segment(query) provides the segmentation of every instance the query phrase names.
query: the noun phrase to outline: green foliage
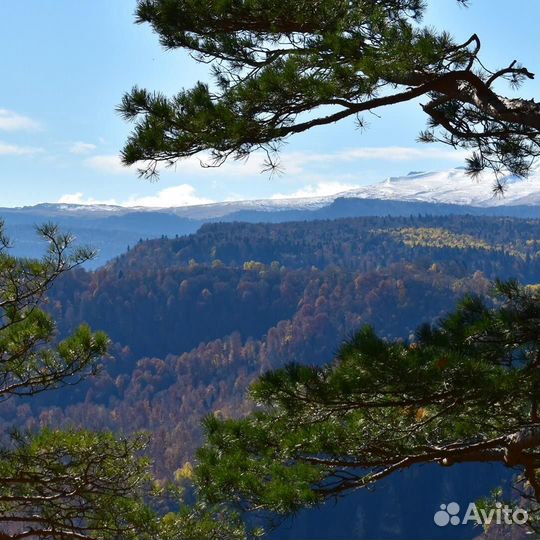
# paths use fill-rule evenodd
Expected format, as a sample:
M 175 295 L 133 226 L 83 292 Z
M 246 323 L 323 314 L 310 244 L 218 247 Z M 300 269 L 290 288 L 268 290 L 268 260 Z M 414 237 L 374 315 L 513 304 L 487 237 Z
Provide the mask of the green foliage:
M 149 504 L 156 505 L 163 497 L 161 490 L 152 490 L 149 460 L 140 456 L 147 445 L 147 437 L 136 435 L 130 438 L 117 438 L 112 433 L 70 429 L 62 430 L 45 427 L 41 430 L 3 432 L 0 450 L 0 539 L 5 540 L 31 538 L 62 540 L 153 539 L 176 539 L 192 534 L 199 538 L 242 538 L 243 531 L 237 518 L 228 521 L 223 511 L 217 516 L 215 509 L 185 508 L 178 515 L 162 520 Z M 82 325 L 61 341 L 57 340 L 55 325 L 50 315 L 40 309 L 48 289 L 59 276 L 89 259 L 93 254 L 85 249 L 71 250 L 72 237 L 58 233 L 57 228 L 49 224 L 38 230 L 49 243 L 49 248 L 41 261 L 14 258 L 7 253 L 9 244 L 0 221 L 0 402 L 16 396 L 30 396 L 76 383 L 97 372 L 100 360 L 108 352 L 108 339 L 102 332 L 92 333 L 88 326 Z
M 190 259 L 195 258 L 200 264 L 209 265 L 218 257 L 223 266 L 241 267 L 252 260 L 268 265 L 274 273 L 282 265 L 289 269 L 316 267 L 322 269 L 337 267 L 344 269 L 367 271 L 401 261 L 411 262 L 423 258 L 446 263 L 457 258 L 471 259 L 471 267 L 483 260 L 482 270 L 489 276 L 514 276 L 526 282 L 537 277 L 530 267 L 537 265 L 539 254 L 537 235 L 538 220 L 464 216 L 412 216 L 408 217 L 366 217 L 308 222 L 270 223 L 231 223 L 205 224 L 196 233 L 175 239 L 162 239 L 150 240 L 136 246 L 130 256 L 120 257 L 115 261 L 115 271 L 135 273 L 144 269 L 180 266 L 187 266 Z M 481 254 L 479 250 L 488 249 L 499 253 Z M 528 262 L 524 265 L 519 259 L 524 259 Z
M 64 335 L 84 321 L 107 330 L 115 345 L 100 377 L 71 388 L 69 393 L 46 395 L 27 404 L 10 402 L 0 408 L 0 420 L 9 426 L 16 417 L 19 425 L 29 429 L 45 419 L 54 426 L 83 425 L 127 434 L 143 430 L 153 433 L 148 452 L 153 458 L 156 477 L 168 478 L 187 461 L 193 462 L 194 451 L 203 441 L 199 420 L 213 410 L 222 419 L 248 413 L 251 404 L 245 400 L 245 389 L 260 373 L 292 362 L 320 364 L 333 357 L 343 338 L 369 323 L 386 339 L 407 338 L 423 321 L 435 321 L 468 292 L 486 293 L 495 274 L 532 282 L 536 276 L 536 247 L 527 243 L 538 232 L 537 220 L 456 217 L 360 218 L 312 223 L 254 224 L 210 224 L 188 237 L 142 242 L 125 255 L 94 272 L 74 271 L 56 282 L 47 306 Z M 468 247 L 409 247 L 385 233 L 402 227 L 444 229 L 449 235 L 468 236 L 493 247 L 489 251 Z M 266 269 L 261 272 L 243 271 L 244 261 L 262 261 Z M 499 245 L 528 254 L 526 259 L 493 249 Z M 216 252 L 224 264 L 219 268 L 211 268 Z M 187 266 L 191 257 L 200 262 L 195 269 Z
M 118 111 L 135 126 L 122 152 L 124 164 L 141 164 L 141 174 L 150 177 L 156 174 L 159 163 L 170 164 L 203 151 L 211 151 L 211 165 L 220 165 L 230 156 L 241 160 L 257 149 L 267 153 L 266 169 L 273 171 L 278 167 L 276 152 L 288 136 L 347 118 L 353 118 L 363 127 L 362 113 L 384 106 L 423 97 L 428 100 L 422 107 L 428 118 L 428 129 L 419 136 L 425 143 L 439 140 L 452 146 L 474 150 L 468 162 L 470 173 L 475 174 L 487 167 L 499 172 L 505 169 L 520 175 L 526 174 L 538 153 L 539 104 L 521 99 L 510 100 L 497 94 L 493 88 L 495 83 L 505 79 L 513 88 L 534 75 L 515 62 L 496 72 L 489 71 L 479 59 L 480 39 L 475 33 L 464 43 L 456 43 L 448 33 L 420 25 L 426 4 L 420 0 L 371 0 L 363 1 L 325 0 L 317 2 L 290 0 L 212 0 L 202 3 L 195 0 L 138 0 L 136 22 L 150 24 L 166 49 L 186 49 L 197 61 L 211 64 L 213 84 L 202 82 L 171 97 L 136 87 L 124 96 Z
M 183 486 L 191 475 L 188 467 L 180 468 L 188 460 L 194 463 L 194 452 L 203 440 L 199 419 L 211 411 L 216 419 L 231 419 L 251 412 L 252 404 L 245 400 L 245 388 L 263 372 L 281 367 L 289 362 L 311 362 L 318 365 L 332 357 L 342 338 L 369 322 L 388 340 L 409 335 L 422 320 L 435 320 L 468 291 L 484 292 L 488 285 L 486 278 L 495 274 L 516 275 L 521 280 L 535 279 L 530 267 L 538 246 L 530 242 L 539 227 L 535 220 L 455 217 L 443 218 L 363 218 L 313 223 L 207 225 L 191 237 L 142 242 L 125 255 L 93 273 L 77 269 L 56 280 L 45 307 L 58 323 L 60 336 L 73 334 L 82 320 L 107 329 L 116 342 L 99 376 L 60 392 L 47 392 L 34 399 L 8 400 L 0 405 L 3 432 L 16 422 L 20 429 L 35 432 L 37 426 L 50 425 L 52 430 L 72 430 L 73 424 L 132 435 L 144 429 L 152 434 L 144 453 L 153 457 L 153 474 L 160 481 L 141 487 L 156 517 L 180 506 L 180 510 L 147 526 L 159 529 L 154 538 L 182 537 L 182 531 L 194 531 L 198 525 L 215 529 L 214 538 L 236 534 L 238 522 L 234 516 L 227 518 L 226 505 L 185 505 L 181 491 L 169 493 L 167 482 L 179 468 L 178 480 Z M 441 239 L 453 246 L 410 247 L 387 233 L 399 229 L 444 229 Z M 296 479 L 285 471 L 274 482 L 272 503 L 279 503 L 279 495 Z M 507 250 L 523 252 L 528 260 L 494 249 L 484 250 L 465 245 L 468 241 L 507 246 Z M 144 345 L 152 352 L 164 346 L 163 358 L 141 358 Z M 313 493 L 296 481 L 297 497 L 312 501 Z M 255 271 L 242 269 L 246 261 L 261 261 Z M 426 407 L 410 409 L 420 418 L 428 412 Z M 258 334 L 252 333 L 251 319 L 258 321 Z M 309 478 L 310 468 L 293 473 Z M 217 255 L 223 264 L 211 267 Z M 437 271 L 425 271 L 436 263 Z M 56 339 L 49 347 L 57 350 Z M 199 261 L 190 267 L 190 258 Z
M 93 255 L 91 251 L 84 249 L 71 250 L 72 238 L 68 235 L 60 234 L 54 225 L 46 225 L 38 229 L 39 234 L 48 242 L 48 248 L 42 261 L 19 259 L 11 256 L 7 251 L 9 244 L 3 232 L 3 224 L 0 220 L 0 235 L 3 240 L 0 249 L 0 401 L 15 395 L 32 395 L 64 385 L 71 384 L 98 370 L 98 359 L 105 354 L 108 344 L 107 338 L 102 332 L 92 333 L 86 325 L 80 327 L 70 336 L 54 346 L 55 325 L 51 317 L 38 307 L 52 283 L 62 274 L 86 261 Z
M 196 503 L 192 506 L 184 505 L 179 512 L 166 514 L 160 523 L 159 538 L 163 540 L 194 539 L 207 539 L 218 540 L 222 539 L 241 540 L 246 537 L 245 525 L 239 514 L 229 511 L 225 505 L 210 508 L 202 503 Z M 256 538 L 262 535 L 262 531 L 256 529 L 250 532 L 250 538 Z
M 540 296 L 537 291 L 523 288 L 512 282 L 496 284 L 501 303 L 498 308 L 490 308 L 478 297 L 470 296 L 436 326 L 426 325 L 419 329 L 413 343 L 382 340 L 367 326 L 341 347 L 335 362 L 321 367 L 293 365 L 263 375 L 251 386 L 251 396 L 259 408 L 243 419 L 219 419 L 209 416 L 204 424 L 207 441 L 198 454 L 200 463 L 194 474 L 207 501 L 231 500 L 245 508 L 290 513 L 350 490 L 370 486 L 398 471 L 421 463 L 436 463 L 445 466 L 468 462 L 498 462 L 517 469 L 535 512 L 540 505 Z
M 127 540 L 131 538 L 153 538 L 157 521 L 153 513 L 143 502 L 144 489 L 149 473 L 147 460 L 135 456 L 145 447 L 146 441 L 139 437 L 129 440 L 115 438 L 111 433 L 95 433 L 77 430 L 63 431 L 45 429 L 36 435 L 13 434 L 11 448 L 0 451 L 0 473 L 2 477 L 2 489 L 0 497 L 0 523 L 11 525 L 13 535 L 27 531 L 39 538 L 118 538 L 119 533 Z
M 109 434 L 97 434 L 81 431 L 62 431 L 44 429 L 40 433 L 23 435 L 13 432 L 10 442 L 0 450 L 0 474 L 3 480 L 0 495 L 0 524 L 3 538 L 116 538 L 120 532 L 126 538 L 133 538 L 153 523 L 143 502 L 141 488 L 148 474 L 148 464 L 134 455 L 142 449 L 141 441 L 116 440 Z M 0 400 L 6 400 L 13 396 L 32 396 L 44 391 L 75 383 L 97 371 L 99 359 L 107 352 L 108 338 L 102 333 L 93 333 L 84 324 L 62 341 L 55 343 L 55 326 L 52 318 L 38 307 L 49 287 L 62 274 L 89 259 L 93 254 L 86 249 L 71 250 L 72 237 L 61 234 L 50 224 L 37 229 L 49 245 L 42 261 L 13 258 L 7 251 L 9 245 L 0 222 L 2 245 L 0 252 Z

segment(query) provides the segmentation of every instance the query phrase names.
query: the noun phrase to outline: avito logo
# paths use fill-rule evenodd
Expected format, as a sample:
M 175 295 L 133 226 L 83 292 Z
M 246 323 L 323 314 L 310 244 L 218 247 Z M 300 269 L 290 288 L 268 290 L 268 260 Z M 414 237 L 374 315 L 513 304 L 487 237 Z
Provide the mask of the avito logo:
M 451 502 L 448 504 L 441 504 L 439 509 L 434 515 L 434 521 L 437 526 L 444 527 L 448 525 L 456 526 L 470 523 L 474 523 L 480 525 L 503 524 L 512 525 L 510 524 L 522 525 L 526 524 L 528 520 L 528 514 L 526 510 L 518 508 L 513 510 L 506 505 L 504 506 L 500 503 L 496 503 L 495 508 L 488 509 L 480 508 L 474 503 L 470 503 L 462 519 L 459 515 L 461 509 L 459 504 L 455 502 Z

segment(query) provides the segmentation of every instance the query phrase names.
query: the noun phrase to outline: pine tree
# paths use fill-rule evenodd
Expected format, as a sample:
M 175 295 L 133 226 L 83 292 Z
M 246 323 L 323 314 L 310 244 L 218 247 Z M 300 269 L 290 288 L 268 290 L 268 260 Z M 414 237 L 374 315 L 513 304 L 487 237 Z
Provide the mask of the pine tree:
M 292 135 L 352 117 L 363 127 L 362 114 L 382 107 L 420 98 L 429 123 L 419 139 L 426 142 L 441 141 L 454 147 L 472 150 L 467 166 L 473 176 L 486 168 L 525 175 L 539 153 L 540 102 L 517 98 L 508 98 L 498 93 L 502 80 L 514 87 L 535 75 L 514 60 L 502 69 L 489 70 L 480 59 L 481 41 L 476 33 L 463 43 L 456 43 L 447 32 L 421 26 L 426 4 L 421 0 L 324 0 L 316 2 L 301 0 L 208 0 L 139 0 L 136 12 L 137 23 L 149 23 L 166 49 L 185 49 L 198 61 L 212 65 L 213 83 L 202 82 L 171 97 L 136 87 L 124 96 L 118 111 L 135 126 L 122 152 L 123 162 L 128 165 L 138 163 L 142 175 L 150 177 L 157 173 L 158 164 L 173 164 L 178 160 L 206 151 L 211 153 L 211 165 L 221 165 L 229 156 L 241 160 L 257 149 L 267 153 L 267 169 L 274 170 L 278 165 L 276 157 L 282 142 Z M 503 189 L 504 175 L 497 175 L 496 189 Z
M 61 430 L 53 427 L 24 432 L 16 428 L 2 434 L 0 452 L 0 540 L 44 539 L 59 540 L 105 540 L 110 539 L 165 540 L 183 538 L 243 538 L 243 526 L 233 514 L 225 514 L 220 508 L 182 505 L 181 511 L 161 517 L 151 508 L 169 495 L 153 487 L 149 459 L 142 456 L 147 443 L 147 436 L 118 437 L 108 432 L 93 432 L 82 429 Z M 40 227 L 39 232 L 48 243 L 48 251 L 41 261 L 16 258 L 9 254 L 9 243 L 0 220 L 0 403 L 18 396 L 28 398 L 50 390 L 70 386 L 97 372 L 108 347 L 108 337 L 101 332 L 93 332 L 84 324 L 61 342 L 56 339 L 54 320 L 40 307 L 49 288 L 59 276 L 94 256 L 90 250 L 73 248 L 71 235 L 61 234 L 53 224 Z M 179 491 L 171 491 L 178 507 Z
M 135 532 L 144 532 L 151 521 L 149 511 L 143 503 L 141 489 L 148 475 L 147 461 L 135 456 L 144 447 L 141 439 L 116 439 L 111 434 L 74 430 L 62 431 L 50 428 L 34 433 L 12 431 L 0 452 L 0 539 L 36 538 L 113 538 L 121 534 L 126 538 L 135 538 Z M 0 224 L 0 398 L 3 402 L 15 396 L 32 396 L 53 389 L 73 384 L 96 372 L 109 343 L 103 333 L 93 333 L 84 325 L 61 342 L 55 344 L 55 326 L 53 320 L 39 306 L 48 288 L 64 272 L 87 261 L 93 254 L 85 249 L 71 250 L 72 237 L 59 233 L 56 227 L 48 224 L 38 230 L 50 245 L 42 261 L 18 259 L 8 254 L 9 243 Z
M 369 487 L 397 472 L 415 465 L 431 463 L 447 467 L 462 463 L 499 463 L 516 470 L 516 487 L 529 502 L 530 526 L 540 531 L 540 290 L 522 287 L 512 282 L 497 284 L 498 306 L 490 307 L 479 297 L 466 297 L 456 310 L 437 325 L 420 327 L 414 342 L 384 341 L 367 326 L 342 346 L 335 362 L 322 367 L 294 365 L 263 375 L 251 388 L 251 397 L 259 407 L 244 419 L 219 419 L 212 415 L 205 420 L 207 442 L 199 452 L 200 463 L 195 473 L 202 493 L 208 501 L 233 501 L 246 509 L 290 513 L 352 490 Z

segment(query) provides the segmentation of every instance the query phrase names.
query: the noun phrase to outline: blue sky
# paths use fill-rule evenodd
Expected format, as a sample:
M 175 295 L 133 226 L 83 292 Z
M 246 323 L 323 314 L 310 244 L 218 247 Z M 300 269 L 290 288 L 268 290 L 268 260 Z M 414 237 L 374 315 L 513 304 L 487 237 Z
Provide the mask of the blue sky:
M 365 132 L 356 132 L 352 120 L 317 129 L 290 139 L 283 152 L 284 174 L 270 178 L 260 172 L 260 159 L 256 155 L 246 163 L 230 163 L 219 169 L 201 169 L 194 159 L 162 174 L 158 182 L 140 181 L 134 171 L 121 167 L 117 155 L 130 129 L 114 111 L 123 94 L 135 84 L 170 94 L 207 78 L 207 68 L 197 64 L 183 53 L 163 51 L 149 28 L 132 24 L 135 0 L 21 0 L 5 4 L 0 21 L 0 66 L 2 77 L 0 88 L 0 206 L 16 206 L 47 202 L 104 202 L 133 205 L 170 206 L 223 200 L 330 194 L 416 170 L 444 169 L 462 164 L 463 156 L 445 147 L 418 145 L 414 141 L 426 121 L 416 102 L 376 111 L 382 118 L 368 117 L 369 127 Z M 482 41 L 482 60 L 490 67 L 500 67 L 516 58 L 535 73 L 539 73 L 540 2 L 536 0 L 473 0 L 469 9 L 463 9 L 453 0 L 431 0 L 426 23 L 449 30 L 459 41 L 477 31 Z M 538 78 L 521 89 L 522 96 L 538 98 Z

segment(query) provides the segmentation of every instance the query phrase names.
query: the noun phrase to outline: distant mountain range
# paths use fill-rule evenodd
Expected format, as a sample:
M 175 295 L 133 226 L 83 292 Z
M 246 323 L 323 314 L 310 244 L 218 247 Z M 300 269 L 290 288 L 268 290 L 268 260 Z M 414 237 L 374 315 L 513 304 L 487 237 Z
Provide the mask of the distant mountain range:
M 456 214 L 491 215 L 530 218 L 538 218 L 540 203 L 540 175 L 537 171 L 526 179 L 513 176 L 502 178 L 507 188 L 504 196 L 493 196 L 493 179 L 485 175 L 477 180 L 471 179 L 462 167 L 449 170 L 433 172 L 411 172 L 405 176 L 389 178 L 379 183 L 329 196 L 308 198 L 273 199 L 226 202 L 174 208 L 127 207 L 108 205 L 86 205 L 47 203 L 17 208 L 0 208 L 0 216 L 5 219 L 8 232 L 15 242 L 15 253 L 26 256 L 36 256 L 44 249 L 34 234 L 34 226 L 45 221 L 53 221 L 76 235 L 80 243 L 88 244 L 98 249 L 100 254 L 92 266 L 101 265 L 141 239 L 188 234 L 194 232 L 205 222 L 221 221 L 276 222 L 363 216 L 445 215 Z

